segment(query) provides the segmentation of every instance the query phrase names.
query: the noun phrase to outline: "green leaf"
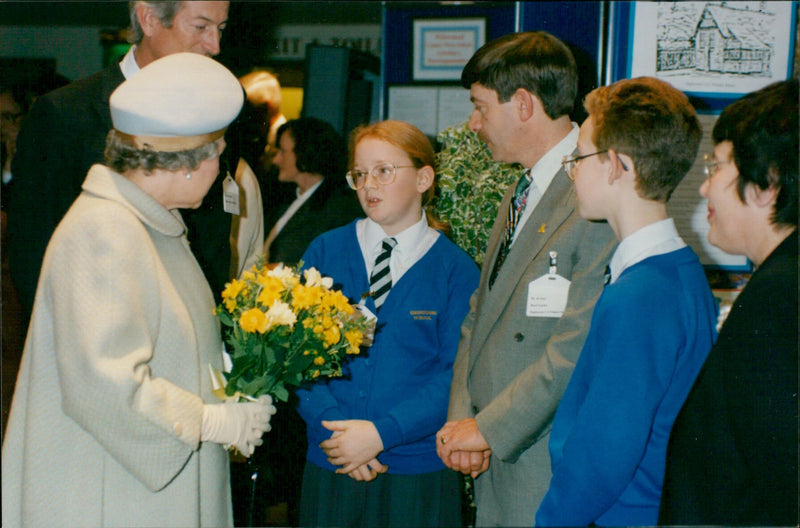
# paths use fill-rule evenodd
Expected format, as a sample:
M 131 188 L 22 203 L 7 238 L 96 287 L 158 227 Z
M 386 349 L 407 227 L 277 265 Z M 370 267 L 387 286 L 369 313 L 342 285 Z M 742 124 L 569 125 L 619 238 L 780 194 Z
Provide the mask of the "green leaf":
M 301 374 L 310 367 L 313 362 L 313 356 L 309 354 L 309 355 L 298 354 L 293 358 L 295 359 L 285 366 L 288 374 Z
M 226 326 L 233 327 L 233 320 L 231 316 L 227 310 L 221 305 L 216 309 L 216 314 L 221 323 Z
M 279 382 L 273 387 L 271 392 L 273 396 L 279 400 L 284 402 L 288 401 L 289 393 L 282 383 Z

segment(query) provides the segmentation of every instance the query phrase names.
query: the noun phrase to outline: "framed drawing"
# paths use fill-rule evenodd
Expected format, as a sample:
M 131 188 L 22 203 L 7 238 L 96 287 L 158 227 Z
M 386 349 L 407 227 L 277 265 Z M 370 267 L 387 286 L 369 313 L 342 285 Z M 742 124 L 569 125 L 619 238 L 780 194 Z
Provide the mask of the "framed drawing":
M 627 42 L 618 42 L 628 55 L 616 57 L 625 66 L 616 68 L 616 79 L 647 75 L 661 78 L 690 95 L 706 98 L 733 99 L 791 75 L 795 39 L 797 2 L 775 1 L 749 1 L 733 2 L 711 1 L 689 1 L 685 2 L 637 2 L 629 4 L 628 20 L 617 20 L 627 28 L 618 28 L 619 39 L 626 38 Z
M 418 19 L 413 21 L 413 64 L 412 77 L 413 81 L 435 81 L 458 80 L 464 66 L 478 48 L 484 44 L 486 37 L 486 18 L 461 18 L 459 19 Z

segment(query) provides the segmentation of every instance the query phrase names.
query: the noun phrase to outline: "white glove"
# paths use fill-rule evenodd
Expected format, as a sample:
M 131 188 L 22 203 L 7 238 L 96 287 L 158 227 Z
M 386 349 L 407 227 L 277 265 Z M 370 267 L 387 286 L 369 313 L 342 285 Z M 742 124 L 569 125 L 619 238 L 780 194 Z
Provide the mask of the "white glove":
M 272 415 L 276 414 L 276 409 L 272 404 L 272 398 L 268 395 L 264 395 L 254 402 L 228 402 L 220 404 L 207 404 L 203 406 L 203 413 L 201 431 L 201 441 L 210 441 L 216 443 L 234 445 L 244 456 L 249 457 L 254 451 L 255 447 L 262 444 L 261 436 L 264 432 L 272 430 L 269 423 Z

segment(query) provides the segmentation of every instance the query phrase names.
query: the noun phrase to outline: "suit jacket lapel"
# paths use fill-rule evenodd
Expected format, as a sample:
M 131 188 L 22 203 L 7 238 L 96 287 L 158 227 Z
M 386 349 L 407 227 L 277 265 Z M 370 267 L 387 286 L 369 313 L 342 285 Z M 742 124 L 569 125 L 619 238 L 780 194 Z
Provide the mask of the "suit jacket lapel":
M 556 175 L 517 237 L 492 289 L 488 290 L 488 271 L 483 270 L 480 294 L 482 307 L 472 337 L 472 349 L 476 351 L 481 349 L 491 330 L 503 313 L 515 292 L 526 285 L 519 284 L 532 261 L 540 256 L 540 252 L 560 226 L 571 215 L 575 205 L 571 199 L 573 191 L 571 183 L 562 167 Z M 484 267 L 488 266 L 488 270 L 493 266 L 502 233 L 497 237 L 494 229 L 490 240 L 491 260 L 485 262 Z M 510 198 L 508 192 L 500 209 L 506 214 Z M 471 364 L 475 361 L 477 354 L 471 354 Z M 544 224 L 544 233 L 538 232 Z M 537 278 L 523 277 L 527 280 Z

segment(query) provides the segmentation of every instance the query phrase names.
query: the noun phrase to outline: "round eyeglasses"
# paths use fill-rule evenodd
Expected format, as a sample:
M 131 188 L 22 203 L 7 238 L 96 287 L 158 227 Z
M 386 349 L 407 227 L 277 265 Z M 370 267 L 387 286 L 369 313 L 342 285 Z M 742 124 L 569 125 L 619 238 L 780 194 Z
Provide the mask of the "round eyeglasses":
M 712 177 L 718 170 L 720 164 L 731 163 L 735 160 L 716 160 L 713 154 L 704 154 L 704 163 L 703 172 L 707 179 Z
M 348 185 L 355 190 L 361 190 L 366 184 L 367 176 L 371 175 L 377 184 L 382 186 L 389 185 L 395 181 L 397 169 L 408 168 L 417 168 L 412 165 L 400 166 L 387 162 L 376 165 L 367 171 L 359 169 L 352 169 L 345 174 Z

